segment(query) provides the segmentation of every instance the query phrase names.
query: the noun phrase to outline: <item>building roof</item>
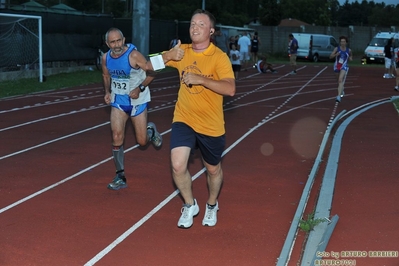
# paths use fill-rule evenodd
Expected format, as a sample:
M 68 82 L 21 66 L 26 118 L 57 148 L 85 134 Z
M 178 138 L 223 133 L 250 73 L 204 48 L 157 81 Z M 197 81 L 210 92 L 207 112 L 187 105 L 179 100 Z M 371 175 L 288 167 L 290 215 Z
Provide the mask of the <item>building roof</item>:
M 277 26 L 286 27 L 298 27 L 302 25 L 311 25 L 307 23 L 296 19 L 288 18 L 287 19 L 283 19 L 281 20 L 279 25 Z
M 54 9 L 58 9 L 69 10 L 73 11 L 77 10 L 73 8 L 64 4 L 60 3 L 61 4 L 54 5 L 50 7 Z
M 31 1 L 15 6 L 14 5 L 11 9 L 17 10 L 30 11 L 44 11 L 48 9 L 43 5 L 32 0 Z
M 83 14 L 83 12 L 77 10 L 67 5 L 61 3 L 50 7 L 51 11 L 58 13 L 75 14 Z
M 45 7 L 47 6 L 41 5 L 40 3 L 33 1 L 35 0 L 31 0 L 27 2 L 19 5 L 15 5 L 9 8 L 13 10 L 26 11 L 47 12 L 54 13 L 73 14 L 78 15 L 84 14 L 84 13 L 66 5 L 61 3 L 53 6 L 50 8 Z

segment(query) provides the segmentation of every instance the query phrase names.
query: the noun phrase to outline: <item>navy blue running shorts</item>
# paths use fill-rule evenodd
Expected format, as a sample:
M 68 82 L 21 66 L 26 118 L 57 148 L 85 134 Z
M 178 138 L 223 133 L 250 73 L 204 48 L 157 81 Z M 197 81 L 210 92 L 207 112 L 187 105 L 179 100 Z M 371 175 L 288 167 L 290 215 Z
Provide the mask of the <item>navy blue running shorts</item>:
M 217 137 L 213 137 L 200 134 L 196 132 L 189 126 L 184 123 L 180 122 L 174 122 L 172 125 L 170 150 L 174 148 L 184 146 L 191 148 L 192 152 L 198 148 L 200 151 L 205 162 L 211 165 L 216 165 L 220 163 L 224 149 L 225 143 L 225 135 Z

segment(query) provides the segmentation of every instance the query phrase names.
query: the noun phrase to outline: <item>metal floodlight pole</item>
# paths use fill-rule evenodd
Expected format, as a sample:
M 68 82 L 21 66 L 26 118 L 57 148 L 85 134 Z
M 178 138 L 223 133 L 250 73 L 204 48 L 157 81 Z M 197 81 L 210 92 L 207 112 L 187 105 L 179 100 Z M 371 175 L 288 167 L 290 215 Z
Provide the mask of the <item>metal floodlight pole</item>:
M 39 40 L 39 60 L 39 82 L 43 82 L 43 58 L 42 41 L 42 20 L 41 15 L 39 19 L 38 18 L 39 27 L 38 31 L 39 37 L 38 36 Z
M 150 7 L 150 0 L 133 0 L 132 19 L 132 42 L 144 56 L 148 55 L 149 51 L 149 43 L 150 21 L 149 13 Z
M 202 0 L 202 9 L 205 10 L 205 0 Z

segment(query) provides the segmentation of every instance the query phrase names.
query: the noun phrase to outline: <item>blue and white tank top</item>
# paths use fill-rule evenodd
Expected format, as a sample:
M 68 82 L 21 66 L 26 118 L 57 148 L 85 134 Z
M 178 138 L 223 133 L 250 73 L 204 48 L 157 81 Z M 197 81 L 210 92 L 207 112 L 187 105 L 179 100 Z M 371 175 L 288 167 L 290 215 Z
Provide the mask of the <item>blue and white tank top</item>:
M 338 46 L 337 49 L 338 53 L 339 51 L 339 56 L 337 56 L 334 65 L 334 70 L 337 71 L 343 70 L 347 71 L 348 69 L 348 62 L 350 55 L 350 50 L 347 46 L 345 51 L 341 50 L 340 46 Z
M 128 49 L 118 58 L 113 58 L 111 55 L 111 51 L 108 52 L 106 58 L 106 65 L 109 72 L 111 76 L 111 102 L 116 102 L 121 105 L 136 105 L 145 103 L 151 100 L 149 88 L 147 87 L 145 91 L 140 93 L 138 99 L 131 99 L 128 94 L 134 89 L 138 87 L 144 81 L 146 77 L 146 73 L 143 69 L 139 68 L 136 69 L 131 66 L 129 60 L 129 56 L 132 51 L 138 49 L 132 44 L 127 44 Z

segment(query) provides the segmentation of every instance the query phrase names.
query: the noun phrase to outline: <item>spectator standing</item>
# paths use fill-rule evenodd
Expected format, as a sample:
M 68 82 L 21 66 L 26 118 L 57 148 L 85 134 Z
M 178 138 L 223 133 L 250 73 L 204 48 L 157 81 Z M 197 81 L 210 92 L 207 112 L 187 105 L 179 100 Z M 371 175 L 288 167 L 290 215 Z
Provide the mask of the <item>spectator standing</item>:
M 240 58 L 240 52 L 236 49 L 236 45 L 234 44 L 231 45 L 230 55 L 230 59 L 231 61 L 234 74 L 236 81 L 238 78 L 238 74 L 241 69 Z
M 237 50 L 238 49 L 239 51 L 238 46 L 238 41 L 241 36 L 240 35 L 236 35 L 234 39 Z
M 241 64 L 245 71 L 247 68 L 248 62 L 250 58 L 249 54 L 251 47 L 251 41 L 249 37 L 247 36 L 247 32 L 243 32 L 245 33 L 238 39 L 238 48 L 240 52 L 240 56 Z
M 219 26 L 218 28 L 217 26 L 214 36 L 216 46 L 220 48 L 221 50 L 227 54 L 229 54 L 230 49 L 229 48 L 229 41 L 227 35 L 222 32 Z
M 291 70 L 290 74 L 294 74 L 298 73 L 296 71 L 297 66 L 296 63 L 297 58 L 298 42 L 294 37 L 293 34 L 289 34 L 289 42 L 288 46 L 289 48 L 290 64 L 292 68 L 292 72 Z
M 393 47 L 392 45 L 394 38 L 390 38 L 387 43 L 384 47 L 385 61 L 385 73 L 383 77 L 384 78 L 394 78 L 393 69 L 394 65 L 393 64 L 393 60 L 392 60 L 394 55 L 393 52 Z
M 258 32 L 255 32 L 251 39 L 251 50 L 252 58 L 253 62 L 257 62 L 258 60 L 258 53 L 259 45 L 261 45 L 260 39 L 258 35 Z
M 233 43 L 236 47 L 237 49 L 237 42 L 235 38 L 235 36 L 230 36 L 229 41 L 229 48 L 231 51 L 232 48 Z

